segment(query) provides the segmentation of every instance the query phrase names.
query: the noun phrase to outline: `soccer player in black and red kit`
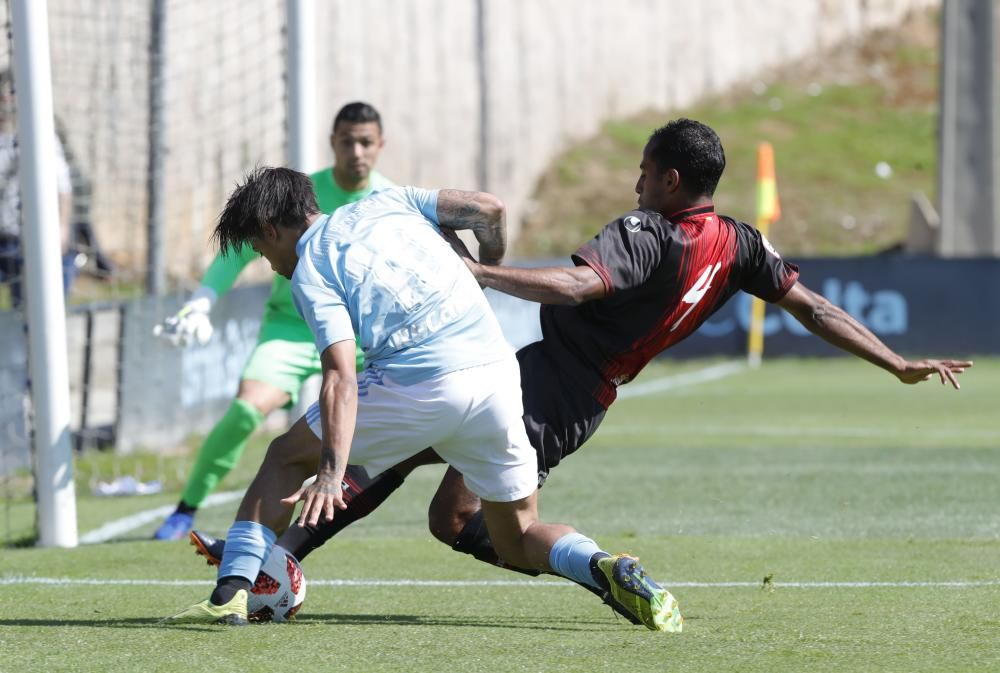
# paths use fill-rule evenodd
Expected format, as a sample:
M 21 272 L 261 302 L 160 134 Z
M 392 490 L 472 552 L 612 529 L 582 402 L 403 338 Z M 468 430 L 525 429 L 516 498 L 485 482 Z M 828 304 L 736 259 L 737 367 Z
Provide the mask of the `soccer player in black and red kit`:
M 525 427 L 538 456 L 540 484 L 563 458 L 575 452 L 597 429 L 621 386 L 633 380 L 652 358 L 689 335 L 741 289 L 785 309 L 813 333 L 836 346 L 892 373 L 903 383 L 916 383 L 936 376 L 959 389 L 956 377 L 973 363 L 959 360 L 908 360 L 895 353 L 853 317 L 798 282 L 798 267 L 784 261 L 755 227 L 716 213 L 711 199 L 726 164 L 722 145 L 714 130 L 696 120 L 678 119 L 653 132 L 644 150 L 637 184 L 638 208 L 614 220 L 572 255 L 573 267 L 523 268 L 477 264 L 456 236 L 448 236 L 482 286 L 542 304 L 540 314 L 543 339 L 519 349 Z M 439 461 L 430 449 L 405 464 L 370 479 L 361 470 L 348 472 L 348 508 L 315 528 L 292 526 L 278 542 L 300 560 L 344 527 L 378 507 L 416 465 Z M 487 535 L 477 497 L 465 488 L 461 475 L 449 467 L 430 506 L 429 526 L 436 538 L 487 563 L 501 564 Z M 210 561 L 221 555 L 221 545 L 201 533 L 192 533 L 192 541 Z

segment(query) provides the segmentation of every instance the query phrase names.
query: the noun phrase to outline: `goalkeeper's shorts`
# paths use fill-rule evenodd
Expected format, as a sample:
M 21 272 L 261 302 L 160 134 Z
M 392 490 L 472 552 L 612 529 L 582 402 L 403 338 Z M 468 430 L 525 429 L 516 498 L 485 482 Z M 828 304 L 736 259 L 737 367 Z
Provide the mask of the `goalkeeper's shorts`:
M 322 371 L 321 361 L 310 332 L 303 321 L 300 325 L 288 325 L 278 321 L 266 321 L 262 323 L 258 341 L 243 371 L 241 379 L 264 382 L 285 392 L 291 397 L 285 408 L 290 408 L 297 403 L 301 387 L 306 380 Z M 357 367 L 359 371 L 363 368 L 364 357 L 361 348 L 357 346 Z
M 322 371 L 320 359 L 313 342 L 292 341 L 273 338 L 257 343 L 242 374 L 242 379 L 264 382 L 287 393 L 291 399 L 286 408 L 293 406 L 297 401 L 300 389 L 305 380 Z

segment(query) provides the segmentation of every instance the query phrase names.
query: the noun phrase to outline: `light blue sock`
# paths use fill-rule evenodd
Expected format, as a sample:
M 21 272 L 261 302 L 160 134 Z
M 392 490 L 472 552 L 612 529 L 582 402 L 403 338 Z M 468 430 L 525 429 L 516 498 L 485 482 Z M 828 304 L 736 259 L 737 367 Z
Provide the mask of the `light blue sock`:
M 579 533 L 570 533 L 558 539 L 553 545 L 549 554 L 549 563 L 555 572 L 565 577 L 596 588 L 600 588 L 592 576 L 590 561 L 594 554 L 605 554 L 593 540 Z
M 276 540 L 276 534 L 264 525 L 251 521 L 235 521 L 227 534 L 225 546 L 217 577 L 238 576 L 246 578 L 251 584 L 255 581 L 260 569 Z

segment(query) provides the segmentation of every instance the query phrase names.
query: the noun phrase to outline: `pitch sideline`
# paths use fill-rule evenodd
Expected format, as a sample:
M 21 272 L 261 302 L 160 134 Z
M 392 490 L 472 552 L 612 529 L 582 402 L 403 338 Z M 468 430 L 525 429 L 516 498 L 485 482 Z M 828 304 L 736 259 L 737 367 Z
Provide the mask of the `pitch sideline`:
M 618 390 L 617 399 L 636 398 L 658 393 L 677 388 L 722 379 L 747 369 L 746 364 L 740 361 L 721 363 L 697 370 L 633 384 Z
M 176 509 L 176 505 L 165 505 L 159 507 L 142 511 L 132 515 L 108 522 L 100 527 L 81 536 L 79 540 L 80 544 L 93 544 L 106 542 L 114 538 L 127 533 L 148 523 L 158 520 L 171 514 Z M 213 494 L 207 497 L 200 508 L 205 508 L 223 504 L 242 498 L 244 490 L 238 491 L 229 491 Z

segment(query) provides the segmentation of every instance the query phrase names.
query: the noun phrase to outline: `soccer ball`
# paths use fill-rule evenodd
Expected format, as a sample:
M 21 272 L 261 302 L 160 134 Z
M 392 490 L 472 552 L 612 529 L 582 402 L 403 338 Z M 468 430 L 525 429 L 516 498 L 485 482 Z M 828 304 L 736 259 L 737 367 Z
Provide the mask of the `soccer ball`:
M 279 546 L 275 546 L 260 570 L 248 599 L 248 619 L 252 622 L 283 622 L 293 618 L 304 602 L 306 591 L 306 581 L 299 562 L 288 552 Z

